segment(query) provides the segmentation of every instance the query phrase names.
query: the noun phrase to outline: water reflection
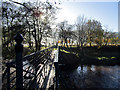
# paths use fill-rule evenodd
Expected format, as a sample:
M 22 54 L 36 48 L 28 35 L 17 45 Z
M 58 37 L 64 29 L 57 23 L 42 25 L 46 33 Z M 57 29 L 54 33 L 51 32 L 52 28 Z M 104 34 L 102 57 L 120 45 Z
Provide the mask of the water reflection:
M 69 79 L 70 81 L 67 83 L 71 83 L 69 82 L 71 81 L 73 85 L 78 88 L 120 88 L 120 83 L 119 85 L 120 79 L 120 66 L 98 66 L 92 65 L 88 66 L 84 65 L 82 66 L 80 66 L 76 69 L 68 73 L 69 72 L 65 73 L 70 77 Z

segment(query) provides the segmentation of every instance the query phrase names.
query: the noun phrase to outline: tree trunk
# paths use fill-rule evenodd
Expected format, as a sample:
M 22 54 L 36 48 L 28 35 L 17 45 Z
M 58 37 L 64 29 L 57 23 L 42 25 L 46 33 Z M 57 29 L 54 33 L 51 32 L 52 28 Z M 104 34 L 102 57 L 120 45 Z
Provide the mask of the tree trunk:
M 41 45 L 42 47 L 41 43 L 42 39 L 42 34 L 38 42 L 39 43 L 38 50 L 41 50 Z
M 90 43 L 90 48 L 91 46 L 91 41 Z

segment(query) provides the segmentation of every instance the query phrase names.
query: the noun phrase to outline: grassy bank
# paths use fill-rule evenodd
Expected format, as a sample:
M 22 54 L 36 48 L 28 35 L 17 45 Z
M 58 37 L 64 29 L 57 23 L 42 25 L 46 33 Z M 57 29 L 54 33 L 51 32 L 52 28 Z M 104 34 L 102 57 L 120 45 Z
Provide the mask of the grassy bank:
M 120 46 L 105 46 L 99 47 L 95 46 L 89 47 L 90 46 L 86 47 L 83 47 L 83 49 L 76 47 L 66 48 L 68 47 L 60 47 L 60 57 L 61 57 L 59 61 L 61 62 L 59 63 L 64 63 L 65 65 L 69 67 L 70 66 L 74 66 L 80 64 L 97 65 L 117 65 L 115 64 L 119 65 L 120 63 Z

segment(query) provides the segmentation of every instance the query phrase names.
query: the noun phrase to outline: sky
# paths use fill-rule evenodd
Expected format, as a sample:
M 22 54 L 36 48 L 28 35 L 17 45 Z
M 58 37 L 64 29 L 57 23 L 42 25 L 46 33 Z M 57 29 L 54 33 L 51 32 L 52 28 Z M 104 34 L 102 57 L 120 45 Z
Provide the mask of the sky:
M 108 27 L 110 31 L 117 32 L 118 30 L 118 2 L 71 2 L 67 1 L 69 2 L 63 2 L 60 7 L 61 7 L 61 9 L 58 14 L 58 16 L 57 14 L 58 20 L 57 19 L 58 23 L 60 21 L 66 20 L 70 23 L 68 24 L 74 24 L 76 20 L 77 16 L 83 16 L 83 15 L 88 19 L 94 19 L 100 21 L 102 24 L 102 26 L 106 26 Z
M 81 2 L 81 0 L 51 0 L 54 1 L 61 1 L 60 9 L 57 15 L 58 20 L 55 22 L 60 22 L 66 20 L 70 23 L 68 24 L 75 24 L 75 23 L 77 16 L 83 16 L 83 15 L 88 19 L 94 19 L 101 22 L 103 27 L 106 26 L 107 26 L 109 30 L 114 32 L 118 32 L 118 0 L 84 0 L 84 2 Z M 19 2 L 32 1 L 40 1 L 38 0 L 17 0 Z M 13 0 L 15 1 L 17 1 L 15 0 Z

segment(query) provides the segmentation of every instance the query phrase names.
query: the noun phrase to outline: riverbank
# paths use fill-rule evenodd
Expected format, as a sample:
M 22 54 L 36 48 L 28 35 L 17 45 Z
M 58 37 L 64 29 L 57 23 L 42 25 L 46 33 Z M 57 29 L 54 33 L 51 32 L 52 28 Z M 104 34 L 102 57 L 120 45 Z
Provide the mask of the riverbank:
M 68 48 L 66 47 L 60 47 L 60 54 L 59 54 L 61 58 L 60 58 L 59 62 L 60 64 L 64 64 L 65 68 L 74 68 L 78 66 L 79 64 L 86 65 L 120 65 L 120 46 L 104 46 L 100 47 L 94 46 L 92 47 L 83 47 L 83 49 L 75 47 Z

